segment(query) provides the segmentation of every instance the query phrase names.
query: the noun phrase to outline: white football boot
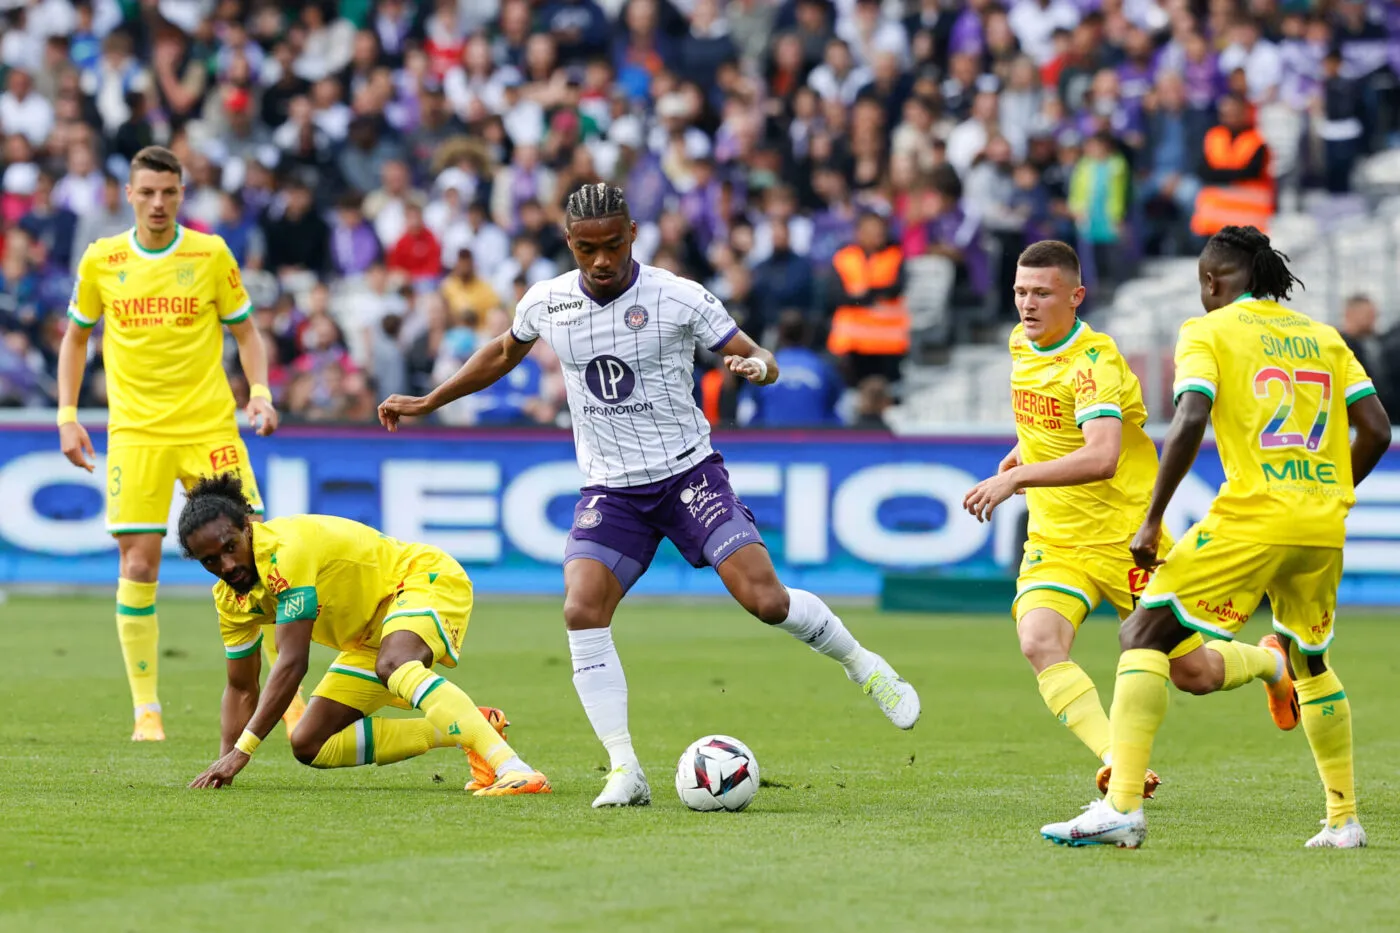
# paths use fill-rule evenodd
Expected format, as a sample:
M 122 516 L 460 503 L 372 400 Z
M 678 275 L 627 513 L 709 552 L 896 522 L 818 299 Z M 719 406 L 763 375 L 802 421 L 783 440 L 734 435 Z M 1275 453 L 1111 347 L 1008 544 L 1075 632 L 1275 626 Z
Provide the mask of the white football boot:
M 920 718 L 921 706 L 919 697 L 915 689 L 897 673 L 887 661 L 871 651 L 874 666 L 863 680 L 857 680 L 865 694 L 871 697 L 887 718 L 900 729 L 907 730 L 912 728 Z
M 1329 828 L 1326 820 L 1322 820 L 1323 830 L 1307 841 L 1304 847 L 1313 848 L 1334 848 L 1345 849 L 1367 847 L 1367 834 L 1355 818 L 1350 818 L 1338 828 Z
M 1040 833 L 1044 838 L 1057 844 L 1075 847 L 1093 845 L 1111 845 L 1123 848 L 1138 848 L 1145 841 L 1146 833 L 1145 817 L 1141 807 L 1130 814 L 1119 813 L 1107 800 L 1097 800 L 1084 808 L 1079 816 L 1069 821 L 1042 826 Z
M 592 803 L 593 808 L 648 806 L 651 801 L 649 786 L 646 777 L 638 764 L 618 766 L 608 774 L 604 789 Z

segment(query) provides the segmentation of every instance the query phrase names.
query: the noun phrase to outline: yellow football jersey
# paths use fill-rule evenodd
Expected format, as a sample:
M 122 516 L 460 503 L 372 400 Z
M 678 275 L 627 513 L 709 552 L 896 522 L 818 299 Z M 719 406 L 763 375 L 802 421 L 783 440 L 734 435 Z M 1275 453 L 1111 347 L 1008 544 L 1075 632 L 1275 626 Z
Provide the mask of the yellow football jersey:
M 127 444 L 191 443 L 233 429 L 234 400 L 222 367 L 223 325 L 245 321 L 252 309 L 235 260 L 222 238 L 179 227 L 172 243 L 160 252 L 148 252 L 137 243 L 135 231 L 97 240 L 84 252 L 68 310 L 69 318 L 81 327 L 93 327 L 103 315 L 108 318 L 102 343 L 109 402 L 110 440 Z
M 1208 534 L 1217 531 L 1233 539 L 1256 543 L 1342 547 L 1345 539 L 1345 518 L 1355 499 L 1351 468 L 1348 405 L 1376 392 L 1367 374 L 1336 330 L 1277 303 L 1246 296 L 1231 304 L 1182 325 L 1176 348 L 1175 399 L 1192 390 L 1213 399 L 1212 421 L 1226 480 L 1198 530 Z
M 212 587 L 227 657 L 244 657 L 257 650 L 263 624 L 314 620 L 312 640 L 340 651 L 379 646 L 382 622 L 415 558 L 437 559 L 442 553 L 432 546 L 401 542 L 353 520 L 321 515 L 296 515 L 252 524 L 254 560 L 260 581 L 247 595 L 239 595 L 221 580 Z
M 1027 489 L 1030 535 L 1049 544 L 1124 544 L 1137 532 L 1146 509 L 1157 470 L 1156 449 L 1142 428 L 1147 418 L 1140 385 L 1112 339 L 1077 320 L 1069 335 L 1052 347 L 1037 347 L 1026 337 L 1020 324 L 1013 331 L 1009 345 L 1013 363 L 1011 381 L 1013 406 L 1022 463 L 1044 462 L 1063 457 L 1084 446 L 1083 424 L 1101 416 L 1122 420 L 1122 444 L 1115 477 L 1077 486 Z

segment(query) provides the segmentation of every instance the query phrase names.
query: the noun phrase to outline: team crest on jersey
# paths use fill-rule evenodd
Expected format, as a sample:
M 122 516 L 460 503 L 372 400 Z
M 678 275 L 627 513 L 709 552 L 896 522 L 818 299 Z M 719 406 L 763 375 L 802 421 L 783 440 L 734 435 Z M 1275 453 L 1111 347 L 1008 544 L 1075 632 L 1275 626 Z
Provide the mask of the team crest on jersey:
M 578 515 L 575 521 L 575 525 L 580 529 L 590 529 L 598 526 L 602 520 L 601 512 L 595 508 L 588 508 L 581 511 Z
M 638 331 L 645 327 L 649 319 L 649 315 L 646 309 L 639 305 L 628 308 L 624 313 L 624 322 L 627 327 L 634 331 Z
M 195 277 L 195 268 L 193 264 L 186 263 L 178 267 L 176 275 L 177 283 L 183 287 L 188 287 L 193 284 Z

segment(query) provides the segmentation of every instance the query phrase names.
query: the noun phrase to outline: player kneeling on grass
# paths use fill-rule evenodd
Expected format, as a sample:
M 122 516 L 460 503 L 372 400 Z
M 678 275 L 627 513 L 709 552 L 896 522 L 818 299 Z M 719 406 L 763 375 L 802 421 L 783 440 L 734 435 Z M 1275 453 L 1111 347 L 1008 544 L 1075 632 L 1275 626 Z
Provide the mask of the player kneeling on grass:
M 315 690 L 304 716 L 291 736 L 292 751 L 300 762 L 319 769 L 393 763 L 442 747 L 462 747 L 471 759 L 477 797 L 550 792 L 547 778 L 524 763 L 504 740 L 504 717 L 496 710 L 479 710 L 463 691 L 429 669 L 436 663 L 455 668 L 472 607 L 472 584 L 462 567 L 446 553 L 432 546 L 397 541 L 362 524 L 332 516 L 298 515 L 257 523 L 237 477 L 226 474 L 201 480 L 190 493 L 178 521 L 183 550 L 221 580 L 213 588 L 227 660 L 228 683 L 222 703 L 222 756 L 189 786 L 218 788 L 231 783 L 286 709 L 307 670 L 312 640 L 341 652 Z M 275 620 L 279 653 L 261 696 L 259 690 L 261 624 Z M 370 715 L 387 704 L 422 709 L 426 719 L 383 719 Z

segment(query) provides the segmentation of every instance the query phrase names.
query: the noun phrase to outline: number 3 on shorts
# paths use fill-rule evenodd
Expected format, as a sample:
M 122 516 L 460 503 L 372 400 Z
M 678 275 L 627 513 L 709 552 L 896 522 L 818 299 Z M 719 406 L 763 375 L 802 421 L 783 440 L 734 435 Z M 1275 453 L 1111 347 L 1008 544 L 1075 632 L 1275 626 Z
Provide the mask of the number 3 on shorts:
M 122 488 L 122 469 L 120 465 L 113 465 L 109 471 L 109 495 L 115 497 L 120 495 Z

